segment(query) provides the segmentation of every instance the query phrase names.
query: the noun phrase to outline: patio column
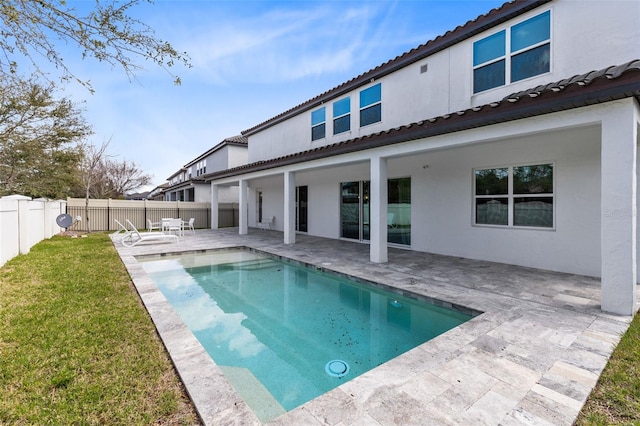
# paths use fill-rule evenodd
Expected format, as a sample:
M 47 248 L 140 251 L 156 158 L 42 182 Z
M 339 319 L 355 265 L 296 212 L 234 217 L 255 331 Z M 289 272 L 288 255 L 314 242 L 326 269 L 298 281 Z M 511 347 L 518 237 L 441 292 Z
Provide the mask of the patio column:
M 284 244 L 295 244 L 296 235 L 295 232 L 295 197 L 296 193 L 295 172 L 284 172 L 284 220 Z
M 637 178 L 636 174 L 639 113 L 633 99 L 613 103 L 611 108 L 604 116 L 602 122 L 601 161 L 601 265 L 602 274 L 601 283 L 601 307 L 603 311 L 624 315 L 632 315 L 635 311 L 637 273 L 636 254 L 636 186 Z
M 239 235 L 246 235 L 248 232 L 248 183 L 246 179 L 241 179 L 239 183 Z
M 388 261 L 387 234 L 387 205 L 388 201 L 387 162 L 386 158 L 375 157 L 370 159 L 370 175 L 371 179 L 370 186 L 370 261 L 376 263 L 383 263 Z
M 218 229 L 219 217 L 218 187 L 219 186 L 212 183 L 211 186 L 211 196 L 210 194 L 211 202 L 211 229 Z

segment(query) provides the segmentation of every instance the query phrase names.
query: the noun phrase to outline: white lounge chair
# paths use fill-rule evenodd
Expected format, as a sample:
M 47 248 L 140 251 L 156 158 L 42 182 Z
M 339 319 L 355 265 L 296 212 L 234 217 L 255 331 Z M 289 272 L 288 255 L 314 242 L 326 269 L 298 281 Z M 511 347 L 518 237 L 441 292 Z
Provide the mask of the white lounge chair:
M 122 238 L 130 233 L 130 231 L 123 225 L 118 220 L 114 219 L 115 223 L 118 225 L 119 229 L 112 233 L 113 240 L 114 239 L 120 241 Z
M 125 238 L 129 238 L 132 233 L 132 231 L 128 229 L 120 222 L 116 219 L 114 219 L 115 223 L 118 225 L 119 229 L 113 233 L 112 234 L 114 240 L 119 241 L 120 241 Z M 151 233 L 149 232 L 142 232 L 138 234 L 145 235 Z M 130 223 L 128 220 L 126 222 Z
M 129 234 L 125 236 L 121 239 L 122 244 L 127 247 L 132 247 L 140 243 L 145 242 L 178 242 L 179 240 L 177 235 L 173 235 L 165 234 L 161 232 L 154 232 L 140 233 L 131 222 L 127 218 L 126 222 L 131 229 Z

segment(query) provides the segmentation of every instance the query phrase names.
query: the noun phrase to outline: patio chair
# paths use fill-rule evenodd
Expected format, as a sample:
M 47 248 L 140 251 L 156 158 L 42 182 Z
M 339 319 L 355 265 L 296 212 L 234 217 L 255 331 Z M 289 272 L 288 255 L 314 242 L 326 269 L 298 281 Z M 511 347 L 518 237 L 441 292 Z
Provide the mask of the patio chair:
M 176 218 L 178 219 L 170 218 L 162 218 L 162 231 L 170 232 L 170 233 L 174 232 L 178 235 L 183 236 L 183 223 L 182 219 Z
M 152 231 L 156 230 L 160 231 L 161 229 L 161 223 L 159 222 L 152 222 L 151 220 L 147 219 L 147 227 L 148 231 L 152 232 Z
M 257 223 L 258 228 L 265 229 L 273 229 L 273 225 L 276 220 L 276 216 L 274 216 L 270 218 L 263 218 L 263 220 L 262 221 Z
M 126 222 L 131 229 L 130 234 L 125 237 L 121 239 L 122 244 L 127 247 L 132 247 L 140 243 L 145 242 L 178 242 L 179 240 L 177 235 L 165 234 L 161 232 L 152 232 L 140 233 L 131 222 L 127 218 Z
M 186 229 L 190 229 L 195 236 L 195 230 L 194 226 L 195 218 L 190 218 L 188 222 L 182 222 L 183 230 Z

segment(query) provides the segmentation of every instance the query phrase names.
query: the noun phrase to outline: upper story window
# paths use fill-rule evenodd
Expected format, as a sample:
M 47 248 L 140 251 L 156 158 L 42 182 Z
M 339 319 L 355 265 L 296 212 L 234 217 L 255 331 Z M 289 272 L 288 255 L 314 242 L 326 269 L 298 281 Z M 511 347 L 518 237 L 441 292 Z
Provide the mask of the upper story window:
M 474 174 L 475 220 L 475 224 L 550 228 L 554 227 L 554 191 L 553 164 L 538 164 L 534 165 L 518 166 L 475 170 Z
M 474 87 L 473 91 L 476 93 L 541 74 L 550 71 L 550 10 L 513 26 L 507 30 L 503 30 L 478 41 L 473 44 Z
M 189 167 L 187 171 L 187 175 L 186 179 L 191 179 L 192 177 L 192 167 Z
M 341 100 L 337 101 L 333 103 L 333 134 L 335 135 L 341 133 L 346 132 L 350 130 L 350 98 L 348 97 Z
M 360 125 L 361 127 L 381 121 L 381 83 L 376 84 L 376 85 L 361 91 L 360 94 Z
M 199 161 L 196 165 L 196 176 L 198 176 L 202 175 L 206 173 L 206 159 Z
M 311 137 L 312 141 L 320 139 L 325 138 L 326 124 L 326 113 L 325 106 L 321 108 L 316 110 L 311 113 Z

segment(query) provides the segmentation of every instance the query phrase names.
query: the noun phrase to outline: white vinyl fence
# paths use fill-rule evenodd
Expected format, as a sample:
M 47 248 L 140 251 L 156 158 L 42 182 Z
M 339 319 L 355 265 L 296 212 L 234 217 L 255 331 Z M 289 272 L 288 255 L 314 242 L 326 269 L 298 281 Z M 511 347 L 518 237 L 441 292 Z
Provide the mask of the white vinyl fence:
M 0 266 L 4 265 L 7 261 L 20 254 L 27 254 L 33 246 L 44 239 L 49 238 L 63 230 L 56 223 L 56 217 L 66 211 L 66 201 L 53 201 L 42 199 L 34 199 L 19 195 L 0 197 Z

